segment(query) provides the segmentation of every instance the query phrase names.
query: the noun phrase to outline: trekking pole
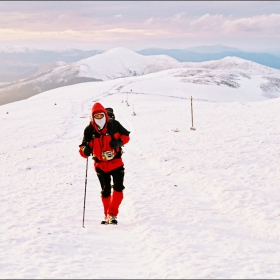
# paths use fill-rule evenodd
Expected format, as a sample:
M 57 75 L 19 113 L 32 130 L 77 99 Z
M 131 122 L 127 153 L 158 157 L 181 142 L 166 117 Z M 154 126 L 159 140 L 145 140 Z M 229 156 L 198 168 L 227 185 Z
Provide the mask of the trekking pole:
M 195 130 L 197 129 L 193 127 L 193 110 L 192 99 L 192 95 L 191 97 L 191 110 L 192 124 L 192 128 L 191 126 L 190 130 Z
M 84 200 L 83 215 L 83 223 L 82 227 L 84 227 L 85 210 L 86 195 L 87 180 L 88 163 L 88 156 L 87 158 L 86 166 L 86 170 L 85 185 Z

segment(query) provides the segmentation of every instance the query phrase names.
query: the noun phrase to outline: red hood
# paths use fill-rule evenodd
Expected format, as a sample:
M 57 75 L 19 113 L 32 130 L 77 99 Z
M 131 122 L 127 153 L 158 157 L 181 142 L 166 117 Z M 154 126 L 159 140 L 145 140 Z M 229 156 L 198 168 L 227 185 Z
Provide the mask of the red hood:
M 106 133 L 107 129 L 107 125 L 109 121 L 109 117 L 106 110 L 101 104 L 97 102 L 93 105 L 91 113 L 92 113 L 92 119 L 91 117 L 92 121 L 91 122 L 97 132 L 102 133 Z M 104 113 L 106 118 L 106 123 L 103 129 L 100 131 L 97 126 L 93 119 L 93 115 L 99 113 Z

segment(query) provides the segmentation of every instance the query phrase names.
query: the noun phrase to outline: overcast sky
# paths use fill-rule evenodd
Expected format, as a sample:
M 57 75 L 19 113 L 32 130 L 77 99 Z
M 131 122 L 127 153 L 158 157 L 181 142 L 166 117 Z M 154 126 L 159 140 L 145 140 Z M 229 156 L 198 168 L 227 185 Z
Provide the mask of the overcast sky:
M 84 49 L 110 49 L 116 47 L 126 47 L 135 51 L 150 47 L 171 48 L 186 48 L 201 45 L 215 45 L 220 44 L 252 51 L 280 50 L 280 1 L 274 1 L 143 1 L 0 1 L 0 47 L 9 46 L 20 46 L 40 48 L 53 48 L 70 47 Z

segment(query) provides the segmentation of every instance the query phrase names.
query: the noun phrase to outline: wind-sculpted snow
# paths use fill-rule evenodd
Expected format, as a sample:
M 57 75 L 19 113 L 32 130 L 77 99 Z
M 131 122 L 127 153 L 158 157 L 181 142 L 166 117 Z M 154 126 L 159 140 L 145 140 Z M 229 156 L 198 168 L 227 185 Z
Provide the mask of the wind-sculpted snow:
M 280 80 L 279 78 L 265 77 L 263 78 L 266 80 L 268 80 L 260 85 L 262 86 L 260 86 L 264 93 L 264 97 L 265 96 L 269 98 L 276 98 L 280 97 Z
M 200 70 L 188 70 L 174 76 L 177 77 L 183 77 L 182 82 L 194 83 L 194 84 L 215 85 L 219 85 L 217 86 L 223 85 L 228 86 L 233 88 L 237 88 L 241 85 L 237 82 L 239 79 L 237 74 L 225 73 L 220 71 Z

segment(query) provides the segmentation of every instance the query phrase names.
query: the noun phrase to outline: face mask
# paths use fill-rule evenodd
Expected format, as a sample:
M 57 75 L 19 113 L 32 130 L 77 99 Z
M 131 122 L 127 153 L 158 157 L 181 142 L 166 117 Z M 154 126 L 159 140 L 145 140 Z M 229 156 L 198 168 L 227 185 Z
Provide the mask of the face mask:
M 94 121 L 97 125 L 99 130 L 102 130 L 106 123 L 106 121 L 105 114 L 103 113 L 98 113 L 100 114 L 95 114 L 93 120 L 94 118 Z

